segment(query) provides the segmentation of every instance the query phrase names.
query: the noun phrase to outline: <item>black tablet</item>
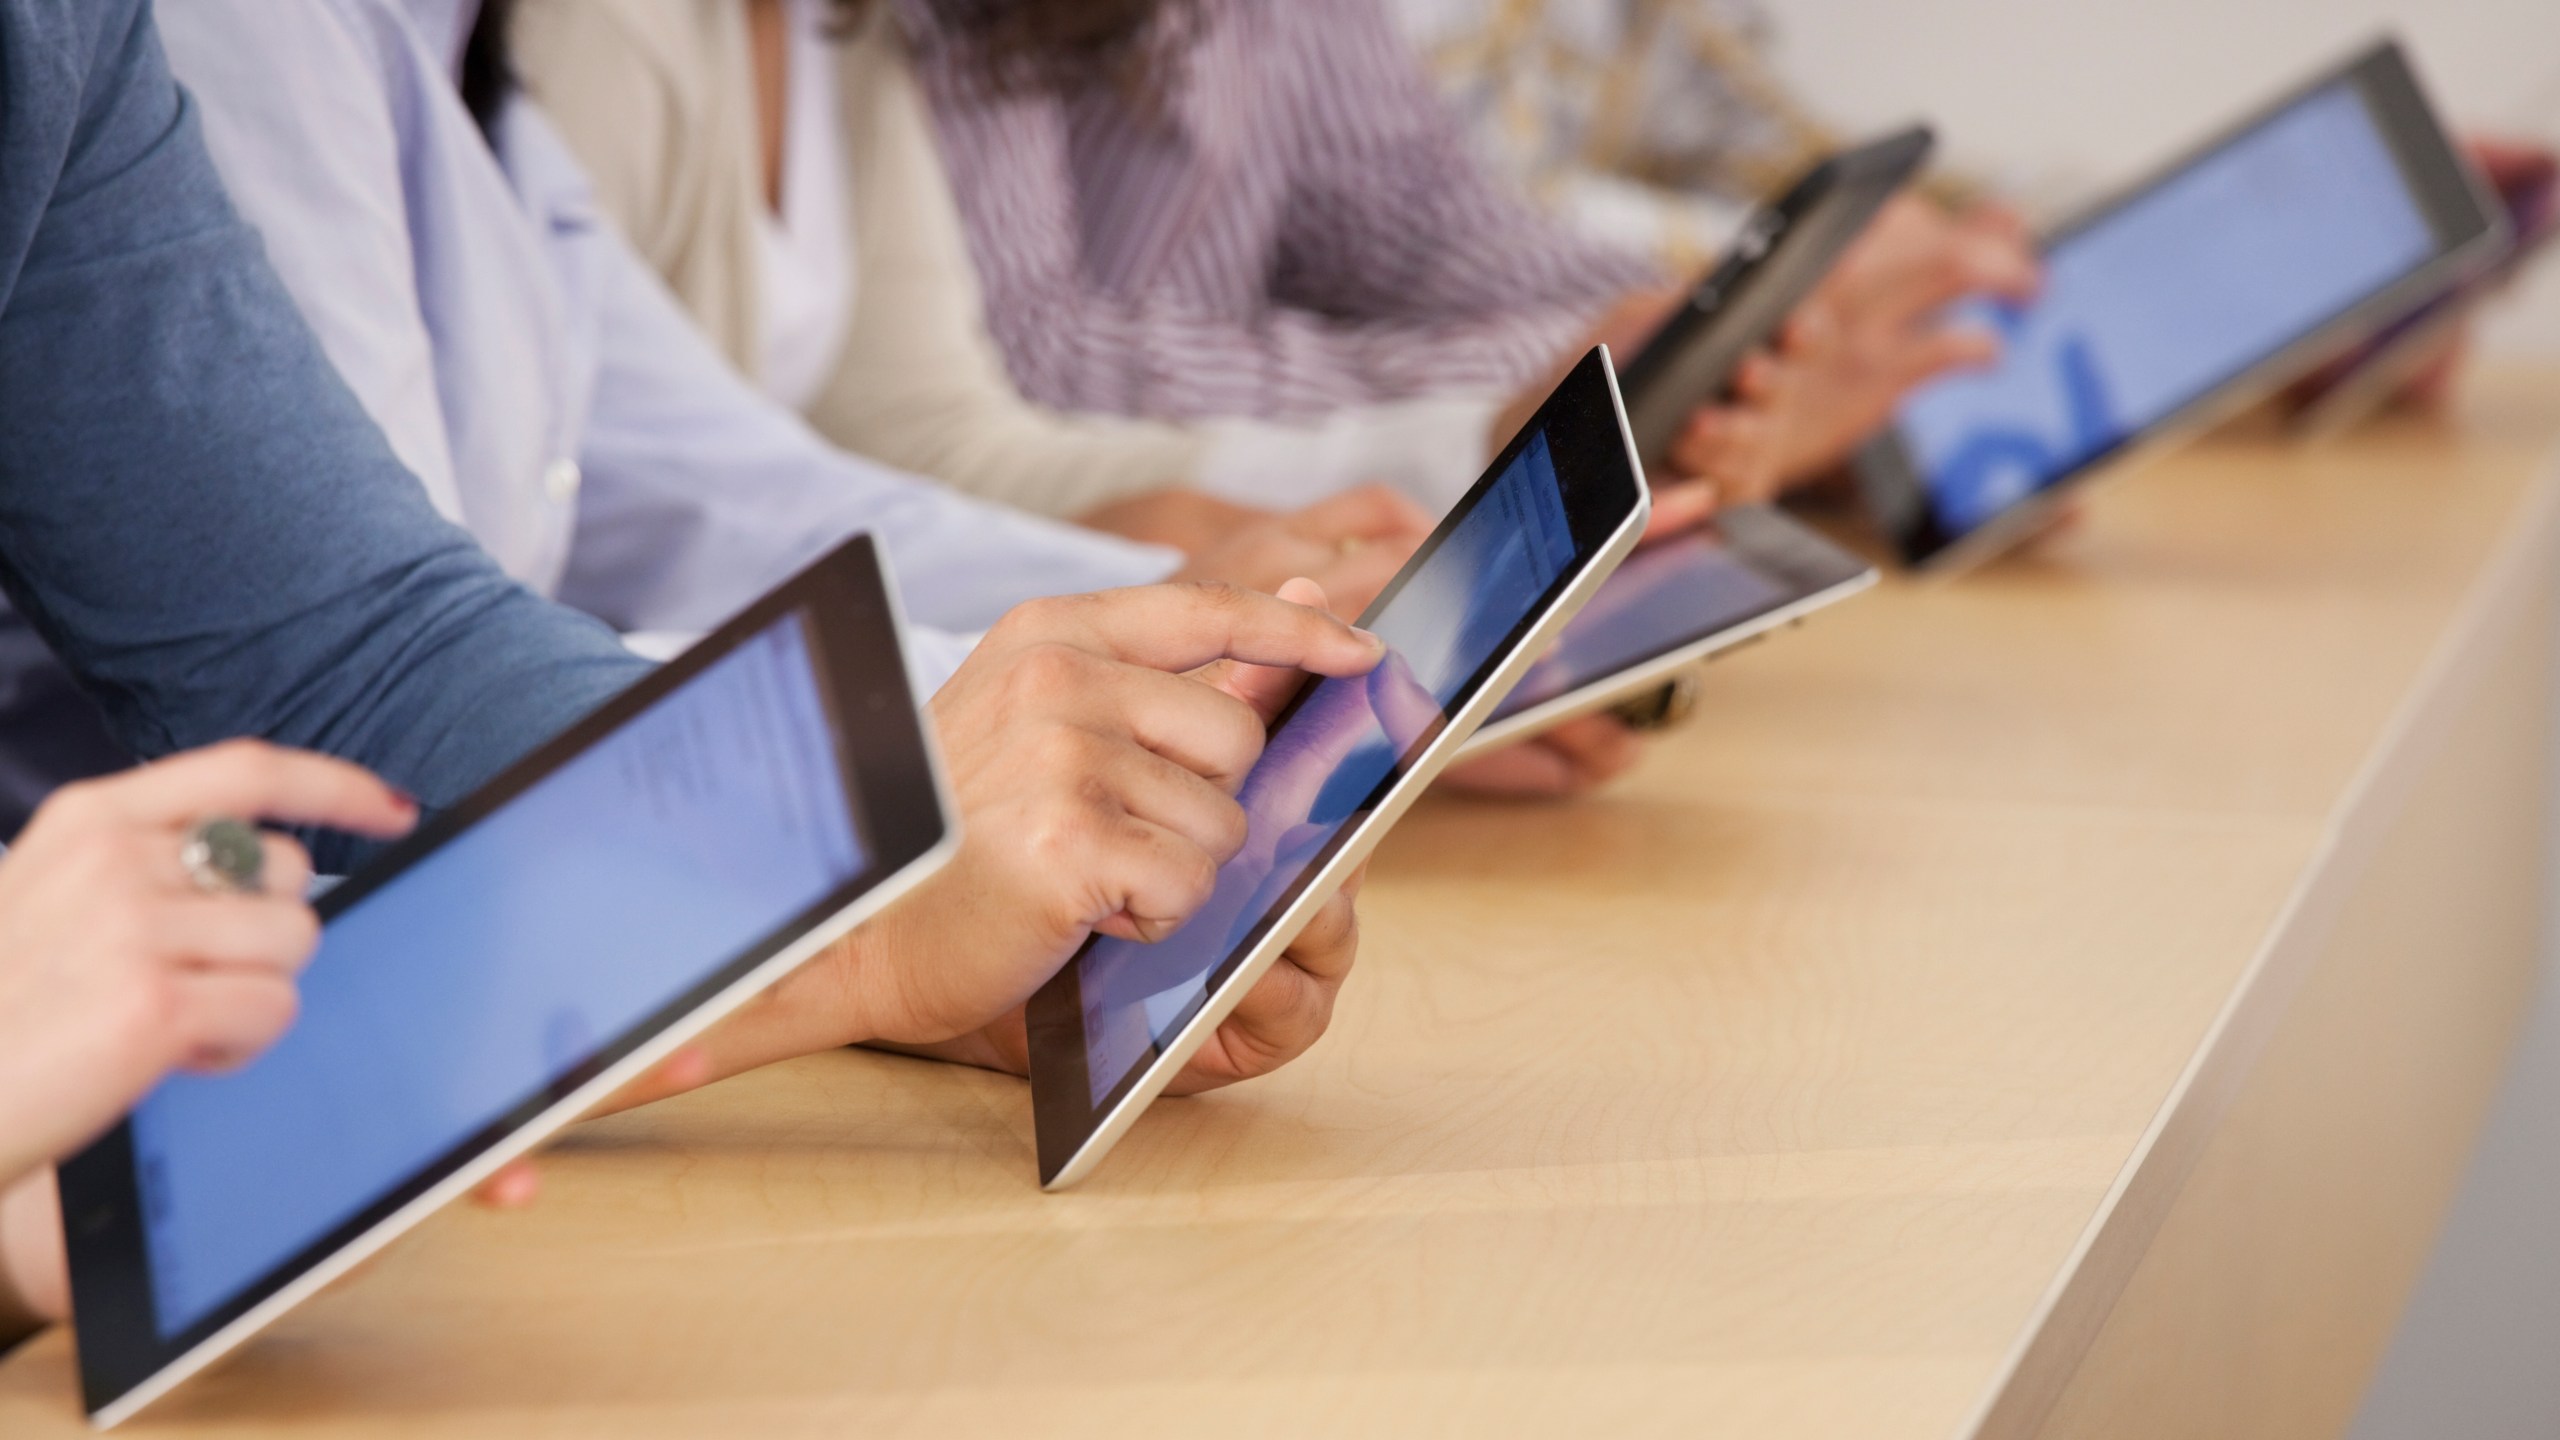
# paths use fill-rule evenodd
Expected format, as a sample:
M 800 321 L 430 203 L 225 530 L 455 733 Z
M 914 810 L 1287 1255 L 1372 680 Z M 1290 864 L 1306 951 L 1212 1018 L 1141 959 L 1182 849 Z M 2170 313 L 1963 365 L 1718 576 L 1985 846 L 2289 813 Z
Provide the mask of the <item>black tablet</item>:
M 1153 945 L 1097 936 L 1029 1003 L 1028 1034 L 1040 1177 L 1053 1190 L 1086 1176 L 1223 1020 L 1634 545 L 1650 508 L 1605 351 L 1591 352 L 1424 543 L 1359 622 L 1387 641 L 1389 656 L 1368 676 L 1311 682 L 1274 721 L 1265 752 L 1239 791 L 1249 822 L 1244 849 L 1221 869 L 1212 899 L 1178 931 Z
M 2328 352 L 2389 319 L 2504 244 L 2504 222 L 2437 118 L 2400 46 L 2386 40 L 2310 81 L 2046 237 L 2043 293 L 2025 307 L 1977 303 L 1965 312 L 2003 337 L 2003 356 L 1992 369 L 1940 378 L 1911 397 L 1858 463 L 1862 488 L 1879 523 L 1908 562 L 1955 565 L 1991 554 L 2038 528 L 2056 496 L 2135 445 L 2191 429 L 2292 379 Z
M 1915 126 L 1826 158 L 1789 188 L 1778 201 L 1753 213 L 1724 257 L 1626 367 L 1623 385 L 1638 452 L 1650 462 L 1660 460 L 1698 408 L 1722 396 L 1744 357 L 1769 342 L 1870 224 L 1879 210 L 1921 170 L 1934 144 L 1928 128 Z
M 1772 506 L 1728 508 L 1703 528 L 1641 547 L 1619 568 L 1462 750 L 1471 755 L 1533 736 L 1549 727 L 1640 694 L 1694 664 L 1862 592 L 1878 579 L 1874 567 Z
M 84 1397 L 96 1425 L 115 1425 L 521 1154 L 929 873 L 951 851 L 955 829 L 903 661 L 895 605 L 872 542 L 858 537 L 530 756 L 321 899 L 324 938 L 303 979 L 301 1016 L 274 1049 L 235 1074 L 173 1077 L 61 1172 Z

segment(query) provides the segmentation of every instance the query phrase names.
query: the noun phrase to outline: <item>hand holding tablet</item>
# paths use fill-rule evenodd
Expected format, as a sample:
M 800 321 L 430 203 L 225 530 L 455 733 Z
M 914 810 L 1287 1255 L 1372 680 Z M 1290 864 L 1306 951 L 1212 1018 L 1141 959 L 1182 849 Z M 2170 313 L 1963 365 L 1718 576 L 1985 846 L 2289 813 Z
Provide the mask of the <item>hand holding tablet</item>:
M 1269 741 L 1237 793 L 1247 826 L 1186 922 L 1176 929 L 1107 933 L 1090 942 L 1031 1000 L 1027 1020 L 1041 1180 L 1054 1189 L 1087 1175 L 1157 1095 L 1162 1094 L 1550 641 L 1635 546 L 1649 503 L 1605 351 L 1593 351 L 1438 527 L 1363 619 L 1388 645 L 1389 658 L 1368 672 L 1310 682 L 1271 725 Z
M 2028 306 L 1972 306 L 1967 318 L 2001 337 L 1998 365 L 1924 386 L 1859 459 L 1860 482 L 1878 522 L 1908 563 L 1955 567 L 1990 555 L 2041 528 L 2060 494 L 2132 448 L 2182 434 L 2258 397 L 2462 275 L 2505 244 L 2505 227 L 2435 114 L 2405 53 L 2387 40 L 2332 68 L 2045 238 L 2046 286 Z

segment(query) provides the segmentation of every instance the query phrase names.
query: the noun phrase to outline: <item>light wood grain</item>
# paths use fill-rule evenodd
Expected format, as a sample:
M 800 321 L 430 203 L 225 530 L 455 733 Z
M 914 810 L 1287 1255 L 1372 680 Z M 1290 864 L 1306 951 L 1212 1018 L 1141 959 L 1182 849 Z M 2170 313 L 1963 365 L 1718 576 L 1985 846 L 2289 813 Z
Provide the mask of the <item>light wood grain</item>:
M 2560 429 L 2560 376 L 2489 376 L 2451 426 L 2307 452 L 2223 443 L 2099 492 L 2081 531 L 2036 557 L 1949 585 L 1899 583 L 1712 671 L 1703 714 L 1611 792 L 1565 808 L 1430 801 L 1388 843 L 1364 898 L 1366 948 L 1331 1037 L 1305 1064 L 1239 1092 L 1158 1107 L 1085 1190 L 1046 1198 L 1033 1189 L 1027 1097 L 1004 1079 L 863 1054 L 822 1055 L 580 1132 L 550 1161 L 545 1203 L 526 1215 L 451 1214 L 146 1419 L 143 1433 L 352 1435 L 1047 1434 L 1709 1434 L 1942 1437 L 1959 1432 L 2023 1374 L 2050 1413 L 2109 1314 L 2148 1284 L 2139 1263 L 2244 1107 L 2259 1053 L 2284 1053 L 2279 1004 L 2140 1208 L 2119 1204 L 2222 1026 L 2356 831 L 2380 855 L 2393 816 L 2358 816 L 2359 777 L 2417 742 L 2404 717 L 2448 681 L 2448 653 L 2503 655 L 2475 604 L 2506 545 L 2554 556 L 2539 478 Z M 0 1367 L 0 1434 L 73 1433 L 68 1344 L 49 1336 Z M 2018 1369 L 2045 1324 L 2077 1313 L 2087 1334 L 2044 1372 Z M 2109 1233 L 2138 1238 L 2115 1266 L 2085 1264 Z M 2304 946 L 2299 993 L 2316 994 L 2322 949 Z
M 2513 618 L 2475 676 L 2452 676 L 2453 716 L 2403 798 L 2371 854 L 2360 858 L 2332 925 L 2321 927 L 2296 990 L 2083 1357 L 2060 1388 L 2048 1419 L 2030 1432 L 2060 1439 L 2166 1434 L 2256 1440 L 2340 1435 L 2346 1428 L 2437 1234 L 2542 968 L 2553 690 L 2555 571 L 2542 565 L 2521 589 Z M 2015 1387 L 2022 1402 L 2039 1388 L 2031 1375 Z

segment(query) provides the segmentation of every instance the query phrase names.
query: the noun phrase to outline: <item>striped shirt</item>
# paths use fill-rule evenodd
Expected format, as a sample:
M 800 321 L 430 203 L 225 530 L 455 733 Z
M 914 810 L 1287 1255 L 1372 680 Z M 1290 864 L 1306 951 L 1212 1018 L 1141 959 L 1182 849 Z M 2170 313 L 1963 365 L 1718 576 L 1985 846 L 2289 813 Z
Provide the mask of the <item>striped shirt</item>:
M 985 293 L 989 324 L 1026 396 L 1059 408 L 1178 420 L 1232 417 L 1303 421 L 1347 407 L 1428 395 L 1508 393 L 1544 377 L 1603 308 L 1656 275 L 1642 257 L 1578 239 L 1484 172 L 1378 0 L 1205 0 L 1190 27 L 1158 34 L 1150 61 L 1166 82 L 1157 101 L 1130 100 L 1114 85 L 989 97 L 958 46 L 936 31 L 927 0 L 901 0 Z

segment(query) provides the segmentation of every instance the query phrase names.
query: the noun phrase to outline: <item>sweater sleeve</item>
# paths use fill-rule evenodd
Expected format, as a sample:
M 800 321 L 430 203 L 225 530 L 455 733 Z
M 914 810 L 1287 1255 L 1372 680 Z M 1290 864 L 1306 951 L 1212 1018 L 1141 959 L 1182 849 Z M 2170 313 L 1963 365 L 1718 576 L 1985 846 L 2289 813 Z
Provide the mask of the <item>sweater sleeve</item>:
M 987 497 L 1053 516 L 1073 516 L 1135 494 L 1187 483 L 1199 474 L 1206 442 L 1187 426 L 1095 416 L 1072 416 L 1031 403 L 1016 389 L 986 324 L 984 306 L 966 239 L 913 72 L 881 12 L 848 44 L 842 88 L 858 240 L 856 304 L 835 376 L 809 412 L 814 425 L 839 445 Z
M 335 374 L 223 194 L 141 0 L 0 3 L 0 172 L 0 275 L 15 277 L 0 303 L 0 575 L 13 599 L 98 700 L 122 743 L 149 756 L 245 734 L 347 756 L 442 806 L 632 681 L 646 668 L 599 625 L 540 600 L 508 581 L 462 531 L 443 521 Z M 75 63 L 32 14 L 76 11 L 82 48 Z M 77 118 L 49 136 L 27 113 L 50 108 Z M 58 177 L 45 195 L 17 183 L 30 173 Z

